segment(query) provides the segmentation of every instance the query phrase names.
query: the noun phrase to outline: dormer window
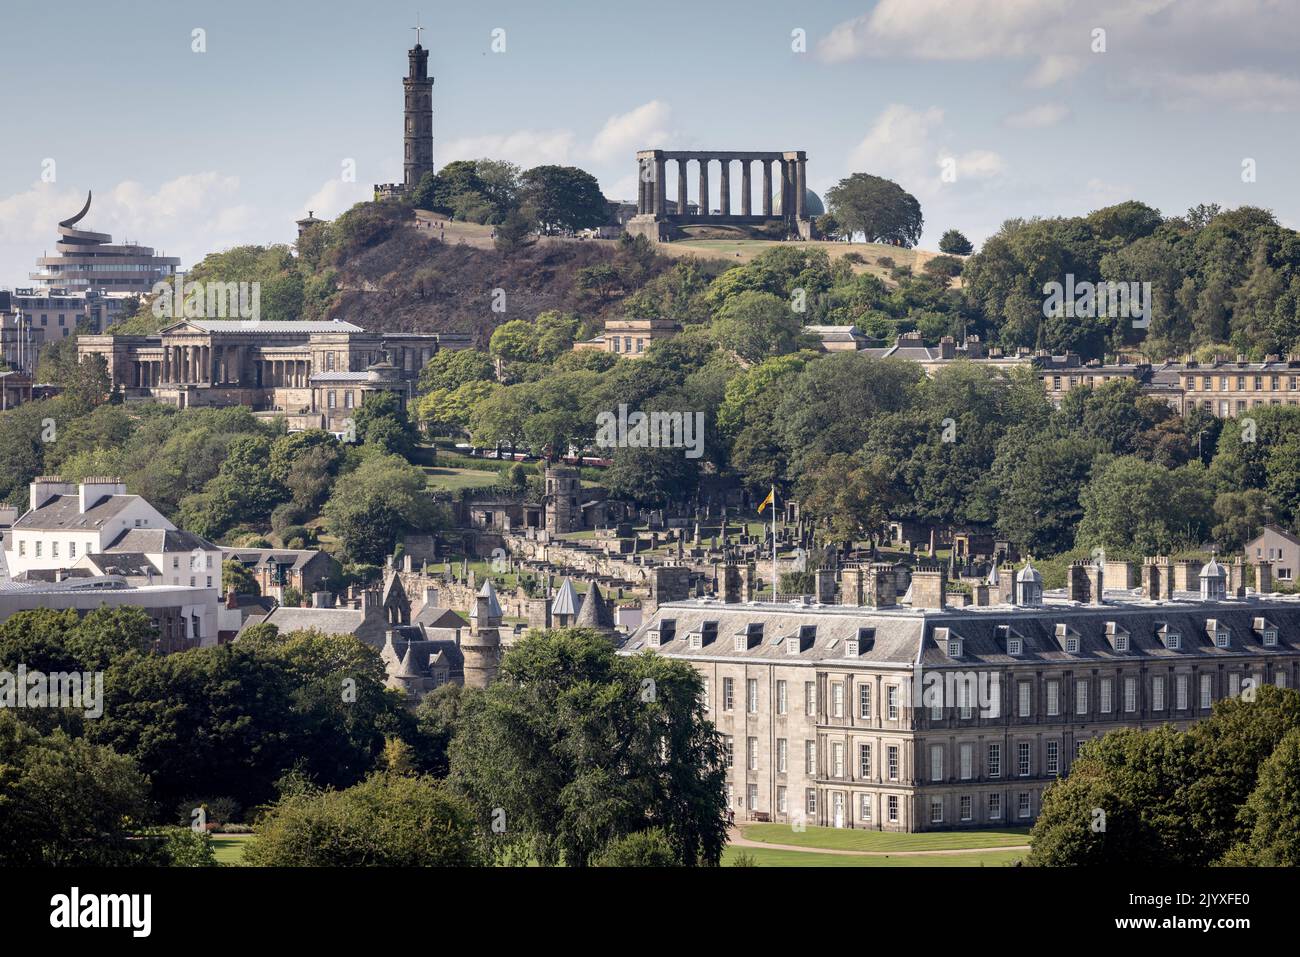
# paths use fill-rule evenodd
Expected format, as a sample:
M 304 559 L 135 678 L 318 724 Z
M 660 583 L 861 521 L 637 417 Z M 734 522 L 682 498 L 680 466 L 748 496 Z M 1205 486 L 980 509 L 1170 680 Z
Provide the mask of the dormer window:
M 1277 646 L 1278 634 L 1276 630 L 1271 628 L 1265 630 L 1263 633 L 1263 644 L 1266 646 Z
M 954 658 L 958 658 L 962 656 L 962 641 L 954 637 L 947 642 L 948 655 Z
M 1077 654 L 1079 650 L 1079 638 L 1071 636 L 1066 638 L 1065 649 L 1068 654 Z
M 1018 637 L 1008 638 L 1007 647 L 1007 651 L 1009 655 L 1021 655 L 1023 652 L 1023 640 Z
M 1181 634 L 1174 632 L 1166 634 L 1166 647 L 1170 650 L 1181 650 Z
M 672 642 L 675 637 L 676 623 L 675 619 L 663 619 L 660 623 L 658 634 L 659 640 L 664 643 Z
M 1253 621 L 1253 627 L 1256 633 L 1258 633 L 1261 641 L 1264 646 L 1273 647 L 1277 645 L 1278 641 L 1278 632 L 1276 627 L 1273 623 L 1266 619 L 1261 617 L 1256 617 Z
M 660 647 L 661 641 L 661 632 L 657 630 L 651 630 L 646 633 L 646 646 L 655 648 Z
M 697 631 L 692 631 L 687 636 L 688 648 L 692 650 L 698 650 L 702 649 L 703 643 L 703 637 L 701 633 Z
M 1064 651 L 1068 654 L 1078 654 L 1080 650 L 1080 634 L 1064 622 L 1056 624 L 1056 635 L 1059 642 Z
M 1223 648 L 1229 647 L 1230 641 L 1230 635 L 1228 631 L 1224 630 L 1217 630 L 1214 635 L 1215 643 L 1216 647 Z
M 875 629 L 871 627 L 859 627 L 857 633 L 857 643 L 860 653 L 868 651 L 873 647 Z
M 1009 625 L 1001 624 L 996 626 L 996 634 L 998 639 L 1005 643 L 1007 655 L 1018 656 L 1024 653 L 1024 644 L 1022 636 L 1018 633 L 1013 631 Z
M 718 622 L 716 621 L 703 621 L 701 637 L 704 644 L 712 643 L 717 638 Z
M 1115 651 L 1121 653 L 1127 653 L 1129 650 L 1129 637 L 1126 635 L 1116 635 L 1115 640 Z

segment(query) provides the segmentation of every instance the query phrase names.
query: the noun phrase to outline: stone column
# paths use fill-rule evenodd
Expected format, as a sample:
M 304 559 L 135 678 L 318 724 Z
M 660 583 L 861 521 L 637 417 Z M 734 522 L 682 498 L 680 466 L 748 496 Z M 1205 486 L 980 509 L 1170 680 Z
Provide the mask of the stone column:
M 751 172 L 750 174 L 751 161 L 746 158 L 741 161 L 741 170 L 742 174 L 741 183 L 741 212 L 743 216 L 751 216 L 751 194 L 752 190 L 751 183 Z
M 698 216 L 708 216 L 710 211 L 708 169 L 710 160 L 702 157 L 698 162 L 698 199 L 699 205 Z
M 647 185 L 644 176 L 644 163 L 642 159 L 638 157 L 637 166 L 638 195 L 637 210 L 637 214 L 644 214 L 647 210 L 647 193 L 646 189 Z
M 762 212 L 764 216 L 772 216 L 772 189 L 771 160 L 766 159 L 761 161 L 762 167 Z
M 807 160 L 801 156 L 794 168 L 794 215 L 801 220 L 807 217 L 807 211 L 805 207 L 809 193 L 807 189 Z
M 730 171 L 731 159 L 723 157 L 721 161 L 720 186 L 720 211 L 721 215 L 726 216 L 730 215 Z
M 688 160 L 679 158 L 676 162 L 677 166 L 677 192 L 678 216 L 687 216 L 688 208 L 687 175 Z
M 656 152 L 654 159 L 654 180 L 652 184 L 654 201 L 653 202 L 653 211 L 656 216 L 661 217 L 665 215 L 666 183 L 666 163 L 661 152 Z

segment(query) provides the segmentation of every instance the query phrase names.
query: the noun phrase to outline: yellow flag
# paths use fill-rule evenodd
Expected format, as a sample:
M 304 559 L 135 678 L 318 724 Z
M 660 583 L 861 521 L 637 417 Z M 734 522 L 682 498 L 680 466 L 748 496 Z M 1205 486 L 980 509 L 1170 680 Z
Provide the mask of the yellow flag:
M 757 510 L 760 515 L 769 504 L 774 504 L 774 487 L 759 506 Z

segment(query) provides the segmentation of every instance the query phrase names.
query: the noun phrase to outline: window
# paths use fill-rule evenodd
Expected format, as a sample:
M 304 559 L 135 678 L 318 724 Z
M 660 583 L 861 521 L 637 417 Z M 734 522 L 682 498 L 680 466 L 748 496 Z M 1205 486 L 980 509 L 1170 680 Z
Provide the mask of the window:
M 887 716 L 889 720 L 897 720 L 899 716 L 898 697 L 898 687 L 894 685 L 890 685 L 887 689 Z
M 935 695 L 930 705 L 929 712 L 930 721 L 941 721 L 943 717 L 942 691 L 939 694 Z
M 1263 637 L 1263 644 L 1266 646 L 1277 646 L 1277 631 L 1272 629 L 1264 630 Z
M 731 711 L 734 707 L 734 680 L 728 676 L 723 679 L 723 711 Z
M 1137 711 L 1137 679 L 1134 677 L 1125 677 L 1123 686 L 1124 702 L 1124 709 L 1125 713 L 1132 713 Z
M 25 557 L 26 553 L 26 540 L 20 540 L 18 543 L 18 553 L 20 557 Z
M 931 798 L 930 822 L 933 824 L 943 823 L 943 801 L 939 798 Z
M 948 650 L 948 655 L 951 657 L 957 658 L 961 657 L 961 641 L 957 639 L 948 640 L 947 646 Z
M 1068 637 L 1066 641 L 1066 652 L 1070 654 L 1077 654 L 1079 651 L 1079 639 L 1076 637 Z
M 1126 635 L 1117 635 L 1115 639 L 1115 648 L 1118 653 L 1128 653 L 1129 649 L 1129 637 Z
M 1229 632 L 1226 630 L 1216 630 L 1215 635 L 1215 643 L 1216 647 L 1223 648 L 1229 647 Z
M 354 408 L 354 393 L 350 390 L 344 392 L 344 409 L 350 409 Z
M 734 760 L 734 743 L 733 736 L 727 735 L 724 738 L 725 762 L 727 767 L 733 766 Z
M 1188 707 L 1188 694 L 1189 692 L 1187 675 L 1177 675 L 1175 682 L 1176 710 L 1186 710 Z
M 971 681 L 962 681 L 958 686 L 957 693 L 959 712 L 959 717 L 964 720 L 972 718 L 973 713 L 971 687 Z
M 1287 688 L 1287 677 L 1285 672 L 1278 670 L 1274 676 L 1274 683 L 1277 688 Z
M 703 694 L 702 698 L 703 702 L 703 706 L 706 711 L 711 711 L 710 690 L 710 679 L 706 677 L 703 680 Z
M 752 678 L 747 680 L 746 685 L 746 704 L 747 712 L 751 714 L 758 712 L 758 680 Z
M 1165 707 L 1165 680 L 1164 676 L 1153 676 L 1152 681 L 1152 711 L 1163 711 Z
M 970 780 L 973 775 L 973 744 L 969 743 L 964 743 L 960 745 L 959 754 L 959 767 L 961 780 Z
M 1235 698 L 1240 694 L 1241 686 L 1241 675 L 1237 673 L 1231 673 L 1229 676 L 1228 696 Z
M 806 813 L 809 815 L 815 815 L 817 811 L 817 793 L 815 789 L 810 788 L 806 790 Z
M 836 718 L 843 718 L 844 714 L 844 685 L 842 682 L 832 683 L 832 716 Z
M 1088 693 L 1089 687 L 1087 679 L 1076 679 L 1075 686 L 1075 696 L 1076 714 L 1085 716 L 1088 712 Z
M 332 409 L 336 408 L 336 391 L 327 391 L 327 408 Z
M 808 739 L 805 743 L 805 774 L 812 776 L 816 774 L 816 760 L 815 741 Z
M 787 682 L 779 679 L 776 683 L 776 706 L 778 714 L 783 715 L 787 713 L 788 709 L 788 703 Z
M 59 558 L 59 542 L 56 540 L 51 543 L 51 558 Z
M 778 786 L 776 790 L 777 798 L 777 812 L 783 814 L 787 812 L 787 790 L 785 786 Z
M 1103 678 L 1100 682 L 1100 713 L 1109 715 L 1112 711 L 1112 701 L 1113 679 L 1109 678 Z
M 935 782 L 944 780 L 943 771 L 943 751 L 942 746 L 936 745 L 930 746 L 930 781 Z
M 77 546 L 75 541 L 69 542 L 69 558 L 76 558 L 76 550 Z
M 1047 703 L 1047 716 L 1057 716 L 1060 712 L 1060 681 L 1054 679 L 1046 681 Z
M 968 795 L 963 795 L 960 799 L 960 820 L 964 821 L 968 821 L 972 820 L 972 798 Z
M 1055 741 L 1048 741 L 1046 744 L 1046 773 L 1050 775 L 1059 775 L 1059 742 Z
M 1181 636 L 1177 633 L 1169 633 L 1166 637 L 1166 645 L 1171 650 L 1180 650 L 1181 646 Z
M 38 539 L 35 543 L 35 557 L 38 558 L 42 557 L 42 541 Z
M 887 799 L 887 816 L 889 823 L 897 823 L 899 819 L 899 806 L 898 797 L 890 795 Z
M 814 682 L 805 682 L 805 712 L 806 716 L 815 716 L 816 712 L 816 686 Z
M 858 689 L 859 711 L 860 718 L 866 720 L 871 717 L 871 686 L 868 684 L 861 684 Z
M 1018 796 L 1018 816 L 1021 818 L 1027 818 L 1031 816 L 1031 794 L 1028 792 L 1020 792 Z
M 747 786 L 747 809 L 752 812 L 757 810 L 758 800 L 758 790 L 757 785 L 751 784 Z
M 776 769 L 778 773 L 786 773 L 788 764 L 788 746 L 787 739 L 780 737 L 777 741 Z
M 1017 770 L 1018 776 L 1025 777 L 1031 775 L 1031 747 L 1029 742 L 1019 742 L 1017 746 Z
M 1000 766 L 1000 744 L 993 743 L 988 745 L 987 772 L 989 777 L 995 778 L 1000 776 L 1001 769 Z
M 832 776 L 836 778 L 844 778 L 844 746 L 842 742 L 836 742 L 832 744 Z
M 1031 698 L 1032 690 L 1031 683 L 1027 681 L 1022 681 L 1017 684 L 1018 692 L 1018 715 L 1021 717 L 1027 717 L 1031 715 L 1031 708 L 1032 702 Z
M 747 769 L 751 771 L 758 771 L 758 739 L 755 737 L 747 737 Z
M 1001 819 L 1002 813 L 1001 794 L 995 792 L 988 795 L 987 805 L 988 809 L 988 819 L 995 820 Z
M 1212 698 L 1212 675 L 1203 673 L 1200 677 L 1200 708 L 1204 710 L 1211 708 Z
M 896 746 L 889 746 L 887 750 L 888 772 L 888 779 L 891 781 L 899 781 L 899 748 Z
M 872 801 L 870 795 L 862 794 L 860 800 L 860 819 L 865 822 L 872 821 Z
M 863 779 L 870 779 L 872 772 L 872 746 L 869 744 L 859 744 L 859 777 Z
M 1021 638 L 1010 638 L 1008 641 L 1008 654 L 1013 656 L 1022 654 L 1022 649 L 1023 647 Z

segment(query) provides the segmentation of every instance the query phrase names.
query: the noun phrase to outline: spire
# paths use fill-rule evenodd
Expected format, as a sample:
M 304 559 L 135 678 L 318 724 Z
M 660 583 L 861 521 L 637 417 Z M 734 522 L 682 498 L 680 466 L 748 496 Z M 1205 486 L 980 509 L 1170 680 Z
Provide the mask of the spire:
M 593 581 L 586 597 L 583 601 L 575 623 L 576 627 L 585 627 L 600 630 L 612 630 L 614 626 L 613 618 L 600 592 L 598 585 Z
M 563 581 L 559 590 L 553 601 L 551 609 L 553 615 L 575 616 L 578 612 L 580 599 L 570 577 L 566 577 Z
M 477 597 L 487 599 L 487 616 L 491 619 L 499 619 L 503 617 L 503 612 L 494 588 L 489 578 L 477 593 Z M 477 602 L 475 608 L 471 614 L 472 618 L 479 616 Z
M 421 676 L 415 665 L 412 652 L 412 644 L 409 640 L 407 648 L 396 674 L 395 677 L 403 679 L 412 679 L 421 677 Z

